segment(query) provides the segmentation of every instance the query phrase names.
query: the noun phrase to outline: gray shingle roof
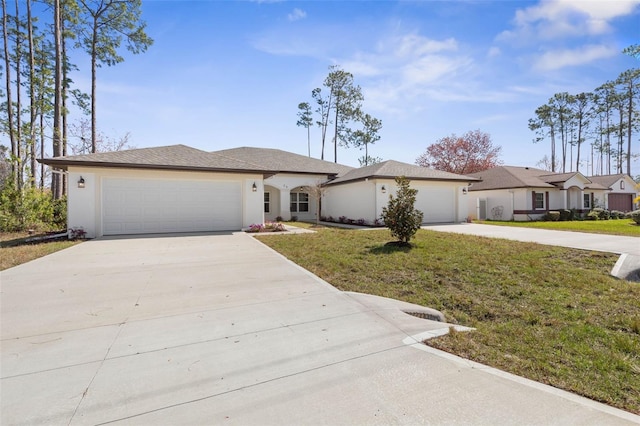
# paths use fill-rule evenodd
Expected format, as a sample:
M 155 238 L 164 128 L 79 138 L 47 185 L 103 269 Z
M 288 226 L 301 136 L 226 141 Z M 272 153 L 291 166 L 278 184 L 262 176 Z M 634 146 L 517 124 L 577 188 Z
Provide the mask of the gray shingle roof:
M 42 163 L 65 169 L 70 165 L 83 166 L 125 167 L 142 168 L 154 168 L 188 170 L 239 171 L 264 173 L 271 172 L 268 168 L 261 165 L 200 150 L 183 145 L 173 145 L 164 147 L 146 148 L 81 155 L 50 158 L 40 160 Z
M 217 151 L 213 153 L 227 157 L 249 162 L 257 163 L 271 171 L 282 172 L 322 174 L 340 176 L 354 169 L 352 167 L 313 158 L 277 149 L 260 148 L 250 147 L 241 147 Z
M 362 180 L 368 178 L 389 178 L 393 179 L 399 176 L 404 176 L 411 180 L 443 180 L 469 182 L 475 182 L 477 178 L 446 172 L 391 160 L 388 160 L 377 164 L 352 170 L 344 175 L 330 182 L 329 184 L 337 184 L 351 181 Z
M 606 188 L 610 188 L 620 179 L 624 178 L 627 174 L 616 174 L 612 175 L 590 176 L 587 178 L 592 182 L 600 185 Z
M 504 166 L 500 166 L 484 171 L 470 174 L 470 176 L 481 178 L 482 182 L 475 183 L 470 189 L 472 191 L 531 187 L 538 188 L 556 188 L 556 184 L 560 184 L 565 182 L 578 174 L 578 172 L 560 173 L 554 173 L 544 170 L 528 167 Z M 594 189 L 605 189 L 596 183 L 588 183 L 587 187 Z

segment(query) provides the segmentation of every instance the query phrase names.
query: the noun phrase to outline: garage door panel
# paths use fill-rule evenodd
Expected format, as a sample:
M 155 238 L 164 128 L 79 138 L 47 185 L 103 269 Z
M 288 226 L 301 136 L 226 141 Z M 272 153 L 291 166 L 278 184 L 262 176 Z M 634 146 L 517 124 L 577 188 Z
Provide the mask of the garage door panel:
M 424 213 L 423 220 L 424 223 L 449 223 L 455 221 L 455 191 L 450 188 L 418 188 L 418 193 L 416 197 L 416 208 Z
M 608 195 L 608 208 L 611 210 L 617 210 L 626 212 L 633 210 L 633 194 L 622 194 L 618 193 L 618 194 L 613 193 Z
M 242 187 L 240 181 L 201 181 L 146 179 L 124 179 L 106 178 L 103 183 L 103 231 L 105 235 L 144 233 L 214 231 L 240 229 L 242 222 Z

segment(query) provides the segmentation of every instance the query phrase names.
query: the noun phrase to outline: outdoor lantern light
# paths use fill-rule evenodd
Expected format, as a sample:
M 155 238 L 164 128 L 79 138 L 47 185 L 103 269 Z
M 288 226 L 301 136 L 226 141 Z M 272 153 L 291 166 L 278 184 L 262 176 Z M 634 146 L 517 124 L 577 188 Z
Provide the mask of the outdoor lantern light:
M 254 182 L 252 186 L 252 192 L 256 192 L 257 190 L 257 186 L 255 182 Z
M 81 176 L 79 180 L 78 181 L 78 188 L 85 188 L 85 181 L 83 177 Z
M 381 192 L 384 193 L 386 193 L 386 187 L 383 185 L 381 188 Z

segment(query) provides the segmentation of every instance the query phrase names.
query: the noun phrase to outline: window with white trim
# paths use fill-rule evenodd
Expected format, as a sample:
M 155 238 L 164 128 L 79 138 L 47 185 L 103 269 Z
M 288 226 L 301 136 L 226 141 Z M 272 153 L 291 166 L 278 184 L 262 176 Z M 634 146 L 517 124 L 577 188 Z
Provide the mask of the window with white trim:
M 268 192 L 264 192 L 264 213 L 270 213 L 270 193 Z
M 309 212 L 309 194 L 302 192 L 291 192 L 290 195 L 290 212 Z
M 545 193 L 535 193 L 535 200 L 534 209 L 544 209 L 545 207 Z
M 587 193 L 585 193 L 584 195 L 583 193 L 583 198 L 584 202 L 583 203 L 583 207 L 586 209 L 590 209 L 591 207 L 591 194 Z

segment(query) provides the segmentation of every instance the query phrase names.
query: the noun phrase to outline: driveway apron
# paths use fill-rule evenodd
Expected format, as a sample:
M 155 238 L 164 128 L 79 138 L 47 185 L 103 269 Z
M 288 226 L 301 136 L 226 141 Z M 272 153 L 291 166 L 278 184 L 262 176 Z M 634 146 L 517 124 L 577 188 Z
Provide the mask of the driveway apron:
M 243 233 L 224 233 L 106 238 L 90 241 L 0 273 L 1 299 L 1 340 L 0 425 L 193 424 L 292 424 L 639 424 L 639 417 L 554 388 L 536 383 L 429 348 L 419 342 L 425 338 L 447 332 L 449 325 L 404 314 L 420 307 L 370 296 L 341 292 Z

